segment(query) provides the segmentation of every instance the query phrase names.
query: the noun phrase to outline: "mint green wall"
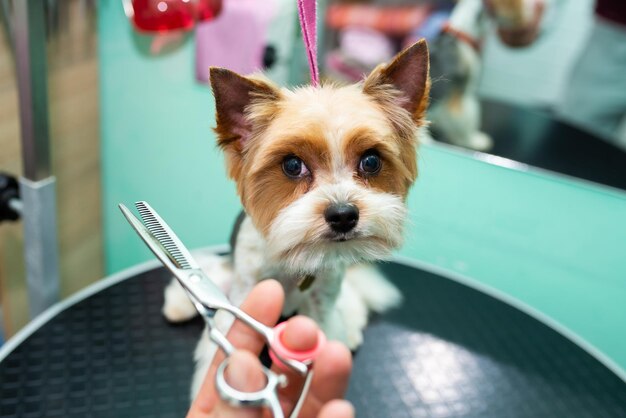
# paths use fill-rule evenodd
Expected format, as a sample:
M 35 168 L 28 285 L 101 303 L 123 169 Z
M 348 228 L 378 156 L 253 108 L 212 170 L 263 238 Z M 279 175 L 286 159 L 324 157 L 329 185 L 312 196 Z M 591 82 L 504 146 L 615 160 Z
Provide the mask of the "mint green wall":
M 238 203 L 232 186 L 224 176 L 223 162 L 216 148 L 211 131 L 213 120 L 213 99 L 209 88 L 194 82 L 193 38 L 187 40 L 183 47 L 163 56 L 150 56 L 139 51 L 138 46 L 148 42 L 133 34 L 123 12 L 120 0 L 99 3 L 99 38 L 103 198 L 106 267 L 109 274 L 148 258 L 150 255 L 121 215 L 117 207 L 120 202 L 130 205 L 137 200 L 147 200 L 174 226 L 183 240 L 192 247 L 225 242 Z
M 412 225 L 401 254 L 467 276 L 472 283 L 502 292 L 544 314 L 585 340 L 626 370 L 626 194 L 542 173 L 527 173 L 486 163 L 443 147 L 425 146 L 420 155 L 421 176 L 409 199 Z M 140 53 L 118 2 L 101 2 L 99 14 L 103 182 L 107 271 L 111 273 L 147 259 L 150 255 L 117 210 L 118 202 L 129 204 L 136 200 L 149 200 L 191 248 L 226 242 L 232 221 L 239 207 L 232 185 L 225 178 L 222 159 L 215 148 L 211 131 L 213 104 L 209 88 L 195 84 L 193 76 L 193 41 L 165 57 L 151 57 Z
M 441 147 L 425 148 L 420 158 L 421 176 L 410 199 L 413 228 L 401 254 L 439 266 L 467 277 L 481 286 L 496 289 L 543 313 L 588 342 L 616 362 L 623 371 L 626 366 L 626 193 L 616 191 L 540 172 L 524 172 L 489 164 Z

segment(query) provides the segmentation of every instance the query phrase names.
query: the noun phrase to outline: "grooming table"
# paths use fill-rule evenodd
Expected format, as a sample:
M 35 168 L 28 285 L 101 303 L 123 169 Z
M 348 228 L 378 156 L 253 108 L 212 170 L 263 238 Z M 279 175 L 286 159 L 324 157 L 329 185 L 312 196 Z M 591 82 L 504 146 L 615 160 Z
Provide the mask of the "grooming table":
M 405 294 L 407 300 L 402 307 L 372 321 L 366 333 L 365 343 L 355 355 L 354 369 L 347 396 L 355 405 L 359 418 L 412 417 L 553 417 L 626 417 L 626 383 L 593 357 L 549 327 L 504 303 L 452 280 L 399 262 L 392 262 L 381 267 Z M 19 339 L 0 350 L 0 417 L 100 417 L 123 418 L 184 417 L 188 405 L 189 386 L 193 370 L 192 354 L 203 325 L 199 319 L 180 325 L 170 325 L 160 315 L 163 291 L 170 275 L 162 268 L 152 268 L 142 272 L 108 279 L 62 305 L 58 305 L 24 331 Z

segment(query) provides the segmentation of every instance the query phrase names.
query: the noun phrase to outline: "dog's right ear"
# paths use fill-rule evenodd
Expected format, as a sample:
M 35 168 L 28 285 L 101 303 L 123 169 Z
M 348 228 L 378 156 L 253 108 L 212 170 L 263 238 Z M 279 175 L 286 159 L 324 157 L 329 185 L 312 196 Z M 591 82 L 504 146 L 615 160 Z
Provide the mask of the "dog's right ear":
M 271 112 L 262 106 L 277 102 L 280 97 L 280 90 L 267 80 L 256 77 L 244 77 L 232 71 L 222 68 L 210 67 L 210 82 L 215 97 L 216 119 L 216 126 L 215 131 L 218 137 L 218 144 L 226 154 L 229 171 L 229 175 L 236 180 L 240 171 L 241 159 L 241 153 L 246 142 L 252 137 L 256 130 L 264 128 L 268 122 L 267 117 Z
M 425 113 L 429 100 L 430 81 L 429 72 L 429 53 L 426 41 L 421 39 L 395 56 L 389 64 L 382 64 L 374 69 L 364 82 L 363 90 L 377 101 L 384 107 L 389 107 L 390 103 L 401 107 L 408 111 L 414 122 L 419 126 L 424 124 Z M 389 93 L 388 87 L 392 87 L 400 95 L 394 99 Z

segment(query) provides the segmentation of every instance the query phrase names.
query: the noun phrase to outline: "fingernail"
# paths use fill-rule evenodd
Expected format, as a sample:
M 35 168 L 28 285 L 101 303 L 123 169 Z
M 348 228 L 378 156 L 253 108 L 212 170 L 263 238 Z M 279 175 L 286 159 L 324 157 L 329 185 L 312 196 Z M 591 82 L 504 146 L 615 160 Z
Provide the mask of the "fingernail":
M 312 319 L 302 316 L 298 316 L 289 320 L 282 337 L 282 341 L 285 346 L 291 350 L 296 351 L 305 351 L 310 350 L 316 346 L 318 334 L 318 327 Z

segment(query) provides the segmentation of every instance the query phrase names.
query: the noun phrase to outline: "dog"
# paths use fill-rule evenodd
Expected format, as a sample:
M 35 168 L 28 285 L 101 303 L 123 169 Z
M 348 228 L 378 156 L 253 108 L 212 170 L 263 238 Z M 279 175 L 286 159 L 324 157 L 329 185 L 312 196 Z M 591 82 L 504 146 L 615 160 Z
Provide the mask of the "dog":
M 210 79 L 216 103 L 216 131 L 218 147 L 225 153 L 228 176 L 235 181 L 244 211 L 233 234 L 231 256 L 204 256 L 203 269 L 226 291 L 233 304 L 240 304 L 255 284 L 263 279 L 275 278 L 283 285 L 286 297 L 283 314 L 290 315 L 296 311 L 315 320 L 330 339 L 342 341 L 352 350 L 361 345 L 369 312 L 382 312 L 400 303 L 402 295 L 370 263 L 387 257 L 401 245 L 407 216 L 406 197 L 418 174 L 417 151 L 419 137 L 426 127 L 425 114 L 429 99 L 429 57 L 426 42 L 421 40 L 400 53 L 389 63 L 378 65 L 363 82 L 345 86 L 326 84 L 288 89 L 279 87 L 261 75 L 243 76 L 222 68 L 210 68 Z M 171 321 L 185 320 L 197 314 L 183 290 L 175 280 L 166 288 L 163 314 Z M 196 351 L 197 368 L 192 385 L 192 397 L 197 393 L 216 350 L 204 331 Z M 221 329 L 227 329 L 232 321 L 227 313 L 220 312 L 216 318 Z
M 481 44 L 493 27 L 513 29 L 526 27 L 536 17 L 537 7 L 543 7 L 544 0 L 459 0 L 451 14 L 450 19 L 432 45 L 431 66 L 431 74 L 435 82 L 431 91 L 432 104 L 428 112 L 428 118 L 432 124 L 433 135 L 452 144 L 480 151 L 489 151 L 493 146 L 493 138 L 480 130 L 481 116 L 481 108 L 477 92 L 482 71 Z

